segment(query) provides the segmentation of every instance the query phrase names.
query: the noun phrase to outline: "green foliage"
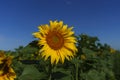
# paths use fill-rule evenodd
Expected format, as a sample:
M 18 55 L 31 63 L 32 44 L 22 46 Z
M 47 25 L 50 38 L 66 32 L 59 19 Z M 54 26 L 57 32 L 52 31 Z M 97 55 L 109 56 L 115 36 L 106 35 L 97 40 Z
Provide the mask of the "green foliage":
M 114 74 L 112 70 L 113 66 L 112 54 L 110 52 L 111 47 L 110 46 L 106 44 L 102 45 L 102 44 L 98 42 L 100 40 L 96 37 L 91 37 L 87 35 L 83 34 L 81 34 L 78 38 L 78 43 L 79 45 L 77 46 L 81 48 L 81 52 L 77 54 L 83 55 L 83 53 L 86 57 L 86 58 L 81 65 L 80 69 L 81 73 L 80 71 L 80 77 L 83 78 L 79 80 L 115 80 L 115 78 Z
M 110 51 L 111 47 L 110 46 L 106 44 L 102 45 L 97 37 L 92 37 L 88 35 L 84 34 L 80 34 L 82 35 L 77 36 L 78 43 L 77 44 L 78 51 L 76 56 L 71 61 L 67 61 L 67 59 L 64 64 L 57 63 L 59 64 L 55 65 L 51 65 L 49 61 L 49 60 L 44 61 L 39 54 L 39 49 L 41 49 L 41 46 L 38 46 L 38 41 L 35 41 L 37 40 L 30 42 L 26 47 L 20 46 L 13 51 L 6 51 L 7 55 L 13 55 L 14 57 L 12 66 L 15 71 L 17 75 L 17 79 L 15 80 L 117 80 L 120 75 L 119 73 L 120 71 L 120 65 L 118 65 L 119 63 L 120 55 L 115 53 L 116 54 L 111 54 Z M 35 62 L 33 60 L 37 61 L 37 63 L 33 63 Z M 21 62 L 23 61 L 29 61 L 27 62 Z M 114 78 L 116 78 L 115 76 L 117 76 L 117 79 Z M 114 62 L 114 66 L 113 64 Z M 115 71 L 115 75 L 114 74 Z
M 48 76 L 43 72 L 39 72 L 35 66 L 33 65 L 26 65 L 22 73 L 18 79 L 21 80 L 37 80 L 44 79 Z
M 86 73 L 84 73 L 80 76 L 85 80 L 106 80 L 105 77 L 105 73 L 103 72 L 99 72 L 93 69 L 92 71 L 92 69 Z
M 113 66 L 113 70 L 115 73 L 116 79 L 119 80 L 120 78 L 120 61 L 119 63 L 120 59 L 120 51 L 116 51 L 116 52 L 113 56 L 114 65 Z

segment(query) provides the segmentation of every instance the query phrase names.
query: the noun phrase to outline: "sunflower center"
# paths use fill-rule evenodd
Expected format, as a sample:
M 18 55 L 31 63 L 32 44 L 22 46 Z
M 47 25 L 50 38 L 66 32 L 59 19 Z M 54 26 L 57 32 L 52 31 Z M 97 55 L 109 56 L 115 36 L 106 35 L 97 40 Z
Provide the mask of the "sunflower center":
M 52 40 L 54 43 L 58 43 L 59 41 L 59 40 L 58 36 L 54 36 L 53 35 Z
M 64 39 L 62 35 L 56 31 L 50 31 L 47 35 L 46 39 L 47 43 L 52 49 L 56 50 L 60 49 L 63 45 L 64 43 Z

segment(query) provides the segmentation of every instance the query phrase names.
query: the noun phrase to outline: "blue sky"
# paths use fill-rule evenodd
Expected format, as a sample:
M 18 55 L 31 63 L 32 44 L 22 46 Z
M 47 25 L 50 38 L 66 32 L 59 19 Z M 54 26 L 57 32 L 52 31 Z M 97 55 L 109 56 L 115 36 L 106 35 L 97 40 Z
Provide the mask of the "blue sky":
M 49 20 L 59 20 L 57 21 L 63 20 L 65 24 L 68 24 L 68 26 L 74 26 L 75 33 L 78 34 L 85 33 L 90 35 L 91 36 L 97 36 L 100 40 L 101 43 L 106 43 L 110 45 L 111 45 L 111 47 L 118 49 L 120 49 L 120 35 L 119 37 L 120 31 L 120 1 L 118 0 L 0 0 L 0 45 L 0 49 L 5 50 L 12 50 L 15 48 L 16 48 L 21 45 L 25 46 L 26 45 L 30 42 L 34 40 L 36 38 L 33 38 L 32 33 L 38 31 L 38 29 L 37 27 L 42 24 L 48 24 L 49 22 Z

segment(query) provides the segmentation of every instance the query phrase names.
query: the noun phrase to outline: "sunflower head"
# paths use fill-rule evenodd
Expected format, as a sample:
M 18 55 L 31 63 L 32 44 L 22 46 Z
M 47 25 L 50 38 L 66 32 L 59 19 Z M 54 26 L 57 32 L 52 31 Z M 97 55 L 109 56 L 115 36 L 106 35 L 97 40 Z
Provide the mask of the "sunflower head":
M 85 60 L 86 58 L 87 57 L 83 54 L 80 56 L 81 60 Z
M 4 60 L 6 56 L 5 55 L 4 51 L 0 51 L 0 63 L 1 65 L 3 58 Z
M 117 51 L 115 49 L 111 48 L 110 49 L 110 53 L 115 53 Z
M 15 77 L 16 79 L 16 75 L 14 71 L 10 66 L 12 62 L 12 58 L 14 57 L 10 56 L 6 56 L 4 52 L 1 52 L 0 55 L 0 80 L 14 80 Z
M 74 35 L 74 32 L 72 31 L 73 27 L 69 27 L 68 29 L 68 25 L 64 25 L 63 22 L 64 21 L 57 22 L 59 21 L 50 21 L 50 24 L 41 25 L 38 27 L 39 31 L 37 32 L 35 32 L 33 33 L 34 37 L 39 39 L 38 41 L 38 45 L 42 46 L 42 48 L 40 50 L 41 56 L 45 58 L 45 60 L 47 60 L 49 56 L 51 59 L 51 64 L 56 63 L 56 65 L 59 61 L 63 63 L 64 63 L 65 59 L 69 60 L 75 56 L 77 49 L 75 45 L 76 41 L 76 39 Z

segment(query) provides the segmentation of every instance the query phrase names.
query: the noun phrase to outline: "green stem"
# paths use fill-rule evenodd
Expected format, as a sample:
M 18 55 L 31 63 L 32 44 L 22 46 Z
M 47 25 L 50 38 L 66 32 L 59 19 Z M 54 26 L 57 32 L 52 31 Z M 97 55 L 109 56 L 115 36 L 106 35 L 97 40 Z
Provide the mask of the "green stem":
M 52 78 L 51 73 L 49 76 L 49 80 L 53 80 L 50 78 Z
M 49 79 L 47 80 L 52 80 L 52 66 L 50 62 L 49 67 Z
M 78 63 L 75 64 L 76 70 L 76 80 L 78 80 Z
M 81 65 L 80 73 L 82 74 L 83 73 L 83 69 Z M 83 80 L 83 78 L 79 79 L 82 80 Z

